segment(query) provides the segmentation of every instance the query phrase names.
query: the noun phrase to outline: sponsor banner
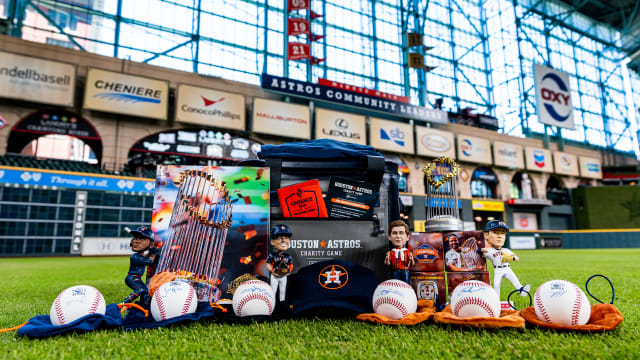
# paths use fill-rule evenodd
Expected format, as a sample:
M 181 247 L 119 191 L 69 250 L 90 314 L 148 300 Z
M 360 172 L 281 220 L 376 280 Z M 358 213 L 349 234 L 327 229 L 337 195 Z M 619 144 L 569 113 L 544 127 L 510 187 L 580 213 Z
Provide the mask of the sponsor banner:
M 210 127 L 216 127 L 240 130 L 245 130 L 245 97 L 241 95 L 182 84 L 179 84 L 177 94 L 176 115 L 176 121 L 187 123 L 203 125 Z
M 440 110 L 426 108 L 388 99 L 383 99 L 377 96 L 362 94 L 355 91 L 339 89 L 335 87 L 312 83 L 291 79 L 279 77 L 263 73 L 261 85 L 263 89 L 314 100 L 318 100 L 341 104 L 369 110 L 387 113 L 407 118 L 445 124 L 448 123 L 448 116 L 447 112 Z
M 42 134 L 58 134 L 71 136 L 91 140 L 101 140 L 93 125 L 81 116 L 73 112 L 65 110 L 52 109 L 50 110 L 43 110 L 32 113 L 20 120 L 13 130 L 14 131 Z
M 503 212 L 504 210 L 504 202 L 502 201 L 483 201 L 476 200 L 472 201 L 472 208 L 473 210 L 482 211 Z
M 549 173 L 553 172 L 552 158 L 551 151 L 546 149 L 537 148 L 531 147 L 525 147 L 525 157 L 526 169 L 536 171 Z
M 152 194 L 154 192 L 155 184 L 153 180 L 135 180 L 130 178 L 113 176 L 107 177 L 85 174 L 77 175 L 70 173 L 49 171 L 45 170 L 39 171 L 32 171 L 14 170 L 9 167 L 0 166 L 0 183 L 27 185 L 48 186 L 55 186 L 59 188 L 67 188 L 108 191 L 142 193 Z
M 413 125 L 399 122 L 379 119 L 375 118 L 371 118 L 370 135 L 371 146 L 377 149 L 403 153 L 414 154 L 413 131 Z
M 133 253 L 130 246 L 131 238 L 84 238 L 82 245 L 82 256 L 95 256 L 118 255 L 130 255 Z
M 10 98 L 71 107 L 74 106 L 74 93 L 76 78 L 76 65 L 51 61 L 4 52 L 0 52 L 0 97 Z
M 438 130 L 421 126 L 415 126 L 416 131 L 417 153 L 419 155 L 436 158 L 441 156 L 445 156 L 452 159 L 455 159 L 455 142 L 453 133 L 446 131 Z
M 537 217 L 536 213 L 513 212 L 513 229 L 518 230 L 538 230 Z M 510 237 L 511 244 L 513 247 L 513 237 Z M 534 242 L 534 249 L 535 247 L 535 240 Z
M 536 249 L 535 237 L 531 236 L 509 236 L 509 248 L 517 250 L 520 249 Z
M 575 129 L 573 114 L 573 105 L 571 99 L 571 93 L 569 80 L 569 76 L 567 73 L 555 70 L 538 64 L 534 64 L 536 95 L 537 114 L 541 123 L 571 129 Z
M 601 161 L 598 159 L 587 157 L 580 156 L 579 158 L 580 170 L 580 174 L 582 177 L 598 179 L 602 179 L 602 170 Z
M 509 168 L 524 169 L 524 158 L 522 146 L 510 143 L 495 141 L 493 144 L 493 149 L 494 165 Z
M 563 175 L 575 176 L 579 176 L 578 160 L 576 155 L 566 153 L 562 152 L 553 152 L 554 163 L 555 173 Z
M 329 80 L 322 78 L 318 78 L 318 84 L 321 85 L 328 86 L 340 89 L 356 92 L 362 94 L 370 95 L 378 97 L 392 100 L 409 104 L 409 97 L 405 96 L 401 96 L 383 92 L 376 90 L 351 85 Z
M 165 120 L 167 119 L 167 111 L 169 87 L 168 81 L 135 76 L 93 68 L 89 68 L 87 74 L 83 108 L 85 109 Z
M 489 140 L 477 137 L 462 135 L 458 135 L 458 160 L 476 163 L 487 164 L 491 164 L 492 159 L 491 158 L 490 144 Z
M 186 130 L 169 131 L 155 134 L 145 137 L 132 146 L 131 151 L 142 152 L 148 152 L 185 155 L 190 156 L 199 156 L 212 158 L 238 160 L 257 159 L 257 154 L 261 149 L 261 144 L 253 140 L 240 137 L 236 137 L 224 132 L 204 129 Z
M 270 100 L 255 98 L 253 106 L 253 112 L 252 131 L 265 134 L 304 139 L 310 139 L 311 128 L 310 121 L 309 108 L 305 106 Z
M 353 114 L 340 112 L 319 108 L 317 108 L 315 119 L 316 123 L 315 130 L 315 138 L 318 139 L 324 138 L 359 144 L 366 145 L 366 120 L 364 116 Z

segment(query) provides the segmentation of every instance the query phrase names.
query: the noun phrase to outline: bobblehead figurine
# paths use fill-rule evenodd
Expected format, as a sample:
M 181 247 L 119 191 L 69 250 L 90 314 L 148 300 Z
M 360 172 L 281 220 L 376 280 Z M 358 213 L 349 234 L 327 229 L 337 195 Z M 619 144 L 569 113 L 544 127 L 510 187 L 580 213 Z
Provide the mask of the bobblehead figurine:
M 124 299 L 122 303 L 131 303 L 140 297 L 142 304 L 149 304 L 151 299 L 148 294 L 148 289 L 146 284 L 142 281 L 142 277 L 147 269 L 147 280 L 152 276 L 151 271 L 146 268 L 156 263 L 159 257 L 159 248 L 154 247 L 154 234 L 152 230 L 145 226 L 141 226 L 129 232 L 133 237 L 130 244 L 131 248 L 134 252 L 130 259 L 130 265 L 128 273 L 125 279 L 125 283 L 134 291 L 128 297 Z
M 410 234 L 408 225 L 401 220 L 396 220 L 389 223 L 388 231 L 389 241 L 392 243 L 393 247 L 386 255 L 384 263 L 391 266 L 392 274 L 391 278 L 409 283 L 409 267 L 414 264 L 414 259 L 412 253 L 405 246 L 409 240 Z
M 485 242 L 491 246 L 479 250 L 483 256 L 491 261 L 494 267 L 494 276 L 493 283 L 494 289 L 500 298 L 501 284 L 502 278 L 506 277 L 515 287 L 519 291 L 521 296 L 526 296 L 531 287 L 528 283 L 522 286 L 515 274 L 510 267 L 509 262 L 514 261 L 519 261 L 519 258 L 508 249 L 503 247 L 509 229 L 503 221 L 497 220 L 492 220 L 485 225 L 484 236 Z
M 274 295 L 277 293 L 278 287 L 280 290 L 279 301 L 284 303 L 286 295 L 287 276 L 293 271 L 293 260 L 291 256 L 284 252 L 289 249 L 292 233 L 289 227 L 283 224 L 279 224 L 272 227 L 271 234 L 271 244 L 274 250 L 269 255 L 267 259 L 267 268 L 271 274 L 270 277 L 270 282 Z

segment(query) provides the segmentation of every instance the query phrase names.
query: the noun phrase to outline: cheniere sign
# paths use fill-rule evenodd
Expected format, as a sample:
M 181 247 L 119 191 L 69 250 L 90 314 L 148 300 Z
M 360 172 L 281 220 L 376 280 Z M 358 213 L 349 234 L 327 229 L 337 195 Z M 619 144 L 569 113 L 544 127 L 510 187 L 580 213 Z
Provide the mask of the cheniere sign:
M 437 123 L 448 123 L 448 116 L 446 112 L 440 110 L 430 109 L 405 103 L 338 88 L 270 75 L 268 74 L 262 74 L 262 81 L 261 85 L 263 89 L 310 99 L 342 104 L 374 111 L 388 113 L 407 118 L 420 120 Z

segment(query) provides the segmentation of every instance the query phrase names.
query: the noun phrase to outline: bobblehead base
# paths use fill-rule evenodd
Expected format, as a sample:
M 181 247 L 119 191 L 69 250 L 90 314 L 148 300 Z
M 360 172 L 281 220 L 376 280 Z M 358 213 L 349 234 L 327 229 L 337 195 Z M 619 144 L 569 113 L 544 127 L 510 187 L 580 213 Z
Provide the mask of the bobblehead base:
M 436 309 L 442 308 L 446 301 L 446 294 L 445 287 L 446 289 L 445 272 L 410 272 L 410 284 L 415 291 L 418 300 L 432 300 Z

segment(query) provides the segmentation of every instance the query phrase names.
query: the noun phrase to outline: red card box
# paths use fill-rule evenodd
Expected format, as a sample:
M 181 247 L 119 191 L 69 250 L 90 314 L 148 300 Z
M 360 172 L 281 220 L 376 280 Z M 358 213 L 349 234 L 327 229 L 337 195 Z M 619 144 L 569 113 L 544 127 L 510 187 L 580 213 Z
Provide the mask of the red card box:
M 315 179 L 285 187 L 277 190 L 281 208 L 284 217 L 299 218 L 327 218 L 328 216 L 318 179 Z

